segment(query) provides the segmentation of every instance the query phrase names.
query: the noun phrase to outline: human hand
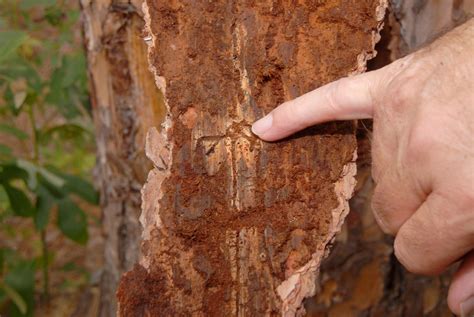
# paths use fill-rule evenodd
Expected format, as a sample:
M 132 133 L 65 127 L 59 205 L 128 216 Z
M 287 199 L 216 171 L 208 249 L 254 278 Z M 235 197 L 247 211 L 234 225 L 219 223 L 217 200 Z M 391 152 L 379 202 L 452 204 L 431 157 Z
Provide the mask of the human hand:
M 448 304 L 455 314 L 467 316 L 474 313 L 474 69 L 474 18 L 425 48 L 376 71 L 338 80 L 281 105 L 253 125 L 252 131 L 263 140 L 272 141 L 280 139 L 312 125 L 328 121 L 374 118 L 372 149 L 373 164 L 372 173 L 376 186 L 372 202 L 375 218 L 384 232 L 395 235 L 394 250 L 399 261 L 411 272 L 422 274 L 438 274 L 458 260 L 464 258 L 463 264 L 453 278 L 448 295 Z

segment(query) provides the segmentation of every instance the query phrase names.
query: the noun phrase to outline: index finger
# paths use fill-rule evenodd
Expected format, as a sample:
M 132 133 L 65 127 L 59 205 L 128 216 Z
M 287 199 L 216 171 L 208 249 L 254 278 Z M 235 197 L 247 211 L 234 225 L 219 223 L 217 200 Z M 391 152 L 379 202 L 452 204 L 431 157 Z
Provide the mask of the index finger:
M 327 121 L 360 119 L 371 118 L 373 114 L 374 96 L 376 93 L 376 87 L 379 81 L 380 71 L 374 71 L 355 76 L 343 78 L 314 90 L 295 99 L 284 103 L 273 110 L 267 115 L 253 124 L 252 131 L 263 140 L 270 141 L 278 140 L 310 126 Z

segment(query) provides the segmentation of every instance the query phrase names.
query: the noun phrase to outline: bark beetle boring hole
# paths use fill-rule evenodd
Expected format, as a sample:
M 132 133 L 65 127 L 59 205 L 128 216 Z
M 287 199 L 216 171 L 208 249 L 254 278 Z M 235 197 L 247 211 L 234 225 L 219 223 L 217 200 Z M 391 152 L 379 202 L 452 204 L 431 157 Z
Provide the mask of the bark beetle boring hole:
M 297 4 L 265 2 L 196 2 L 192 4 L 179 0 L 173 2 L 145 1 L 146 30 L 150 35 L 149 60 L 170 112 L 162 132 L 152 129 L 147 138 L 147 154 L 155 165 L 142 192 L 143 255 L 139 265 L 123 276 L 118 293 L 120 313 L 124 316 L 228 316 L 293 315 L 303 313 L 302 300 L 315 293 L 319 265 L 348 211 L 348 204 L 354 185 L 356 140 L 354 123 L 331 123 L 307 130 L 289 139 L 275 143 L 263 143 L 250 133 L 251 124 L 279 104 L 343 76 L 364 71 L 366 61 L 372 54 L 386 2 L 377 0 L 350 2 L 344 0 L 302 1 Z

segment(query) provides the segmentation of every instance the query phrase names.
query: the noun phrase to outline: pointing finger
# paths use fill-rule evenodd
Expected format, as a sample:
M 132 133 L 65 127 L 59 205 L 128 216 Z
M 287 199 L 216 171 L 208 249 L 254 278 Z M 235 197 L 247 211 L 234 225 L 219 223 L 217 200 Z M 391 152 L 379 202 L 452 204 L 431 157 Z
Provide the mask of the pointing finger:
M 371 118 L 373 113 L 374 99 L 383 73 L 382 69 L 377 71 L 362 74 L 352 77 L 343 78 L 334 82 L 328 84 L 290 101 L 284 103 L 272 111 L 266 116 L 253 124 L 252 131 L 257 135 L 264 140 L 271 141 L 278 140 L 310 126 L 327 121 Z

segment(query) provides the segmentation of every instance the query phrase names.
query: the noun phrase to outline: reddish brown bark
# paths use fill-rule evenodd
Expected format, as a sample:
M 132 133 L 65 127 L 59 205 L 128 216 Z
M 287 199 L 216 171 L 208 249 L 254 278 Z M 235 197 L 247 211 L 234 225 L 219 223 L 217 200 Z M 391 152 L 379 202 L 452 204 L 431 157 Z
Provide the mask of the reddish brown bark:
M 356 142 L 352 123 L 333 123 L 310 129 L 282 142 L 265 144 L 250 133 L 250 123 L 277 105 L 335 79 L 364 70 L 366 60 L 372 53 L 384 7 L 382 2 L 373 0 L 356 2 L 338 1 L 290 3 L 212 2 L 188 4 L 185 0 L 168 3 L 149 1 L 144 9 L 148 15 L 151 63 L 159 88 L 164 92 L 169 109 L 169 115 L 162 134 L 152 129 L 148 136 L 147 153 L 155 166 L 143 191 L 142 223 L 144 227 L 143 257 L 140 265 L 125 275 L 118 291 L 121 315 L 197 315 L 218 316 L 291 315 L 303 313 L 302 299 L 315 294 L 318 267 L 348 210 L 347 202 L 354 184 Z
M 156 165 L 144 193 L 144 258 L 132 273 L 125 275 L 119 292 L 122 316 L 202 314 L 220 314 L 220 308 L 242 315 L 259 315 L 263 312 L 280 312 L 281 300 L 275 288 L 287 273 L 308 259 L 325 234 L 329 238 L 328 209 L 338 203 L 332 183 L 338 181 L 342 167 L 351 160 L 355 142 L 352 125 L 330 124 L 300 135 L 296 139 L 273 145 L 261 144 L 247 133 L 250 122 L 279 103 L 348 73 L 364 65 L 362 52 L 372 50 L 371 33 L 376 26 L 375 11 L 376 1 L 312 1 L 271 5 L 227 2 L 229 12 L 220 4 L 187 3 L 177 0 L 157 6 L 150 1 L 151 34 L 156 46 L 151 52 L 151 64 L 165 80 L 157 82 L 166 94 L 171 117 L 168 121 L 169 132 L 163 136 L 154 129 L 149 136 L 148 153 Z M 139 188 L 150 166 L 143 154 L 145 134 L 149 127 L 158 127 L 163 117 L 164 101 L 147 70 L 148 66 L 142 32 L 141 1 L 82 0 L 99 152 L 98 158 L 106 241 L 106 264 L 101 285 L 101 316 L 115 316 L 114 292 L 118 277 L 138 258 L 139 230 Z M 390 239 L 380 233 L 370 213 L 371 182 L 365 183 L 369 174 L 367 160 L 359 163 L 360 194 L 351 202 L 352 212 L 314 286 L 318 295 L 305 301 L 309 316 L 443 316 L 448 314 L 445 298 L 449 277 L 427 278 L 407 274 L 393 258 Z M 432 36 L 427 30 L 449 28 L 473 11 L 472 1 L 427 1 L 395 0 L 396 16 L 401 18 L 402 35 L 391 46 L 394 58 L 404 54 Z M 230 244 L 222 243 L 225 229 L 236 242 L 235 256 L 242 260 L 231 262 Z M 359 144 L 361 158 L 368 158 L 368 143 L 364 138 Z M 237 268 L 237 277 L 245 273 L 244 279 L 227 284 L 232 278 L 232 267 Z M 432 22 L 431 26 L 423 25 L 423 20 Z M 170 160 L 162 163 L 171 150 Z

